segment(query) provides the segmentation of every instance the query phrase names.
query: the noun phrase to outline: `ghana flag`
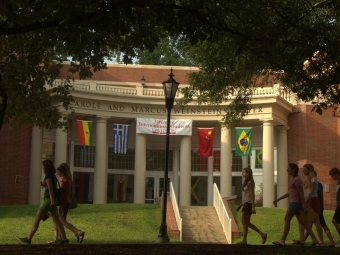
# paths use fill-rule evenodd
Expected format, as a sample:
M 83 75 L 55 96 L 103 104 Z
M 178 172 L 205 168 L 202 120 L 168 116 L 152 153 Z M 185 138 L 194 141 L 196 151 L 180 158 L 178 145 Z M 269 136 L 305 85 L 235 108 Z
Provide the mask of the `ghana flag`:
M 252 128 L 236 128 L 236 156 L 251 156 L 252 154 Z
M 87 121 L 77 120 L 77 124 L 79 137 L 79 143 L 82 145 L 91 146 L 92 144 L 92 121 Z

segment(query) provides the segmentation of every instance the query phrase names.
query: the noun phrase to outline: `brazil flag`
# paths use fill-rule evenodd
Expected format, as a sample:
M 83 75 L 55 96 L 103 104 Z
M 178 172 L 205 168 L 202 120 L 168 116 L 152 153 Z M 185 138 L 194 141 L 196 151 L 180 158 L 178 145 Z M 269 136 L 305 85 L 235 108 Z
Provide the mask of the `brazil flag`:
M 235 128 L 236 130 L 236 156 L 251 156 L 252 154 L 252 128 Z
M 256 150 L 256 155 L 255 168 L 262 168 L 262 150 Z

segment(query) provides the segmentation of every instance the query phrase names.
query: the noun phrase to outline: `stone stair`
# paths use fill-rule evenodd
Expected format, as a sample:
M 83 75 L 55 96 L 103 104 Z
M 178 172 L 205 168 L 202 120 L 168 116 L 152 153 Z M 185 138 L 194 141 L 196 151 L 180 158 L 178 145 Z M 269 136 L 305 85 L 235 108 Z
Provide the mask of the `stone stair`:
M 182 218 L 182 242 L 203 243 L 228 243 L 221 224 L 218 218 L 217 212 L 213 206 L 180 206 L 179 208 L 180 214 Z

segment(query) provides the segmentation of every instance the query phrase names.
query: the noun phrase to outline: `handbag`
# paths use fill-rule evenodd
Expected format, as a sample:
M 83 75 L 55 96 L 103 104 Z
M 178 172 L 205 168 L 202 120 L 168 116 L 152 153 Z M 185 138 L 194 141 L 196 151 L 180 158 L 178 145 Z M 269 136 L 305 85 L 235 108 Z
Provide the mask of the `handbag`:
M 74 209 L 78 207 L 77 202 L 77 200 L 75 195 L 76 194 L 72 195 L 70 206 L 70 209 Z
M 56 180 L 58 184 L 59 188 L 56 189 L 55 194 L 55 198 L 57 198 L 58 202 L 58 204 L 56 205 L 60 206 L 64 204 L 65 204 L 66 200 L 66 190 L 63 188 L 61 188 L 60 184 L 57 178 L 55 177 Z
M 71 183 L 71 194 L 70 205 L 69 209 L 74 209 L 78 207 L 77 202 L 76 195 L 73 188 L 73 183 Z

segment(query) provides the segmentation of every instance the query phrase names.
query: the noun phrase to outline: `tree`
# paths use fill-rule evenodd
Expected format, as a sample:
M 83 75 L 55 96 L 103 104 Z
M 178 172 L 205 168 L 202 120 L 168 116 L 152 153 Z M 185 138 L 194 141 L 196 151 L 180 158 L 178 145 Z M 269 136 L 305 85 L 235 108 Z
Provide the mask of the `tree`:
M 339 1 L 329 0 L 160 0 L 78 0 L 71 1 L 30 0 L 2 0 L 0 11 L 0 32 L 1 40 L 0 55 L 1 95 L 5 95 L 0 104 L 0 125 L 10 122 L 17 125 L 30 124 L 52 128 L 67 126 L 67 120 L 61 120 L 60 110 L 69 109 L 72 98 L 70 93 L 71 81 L 67 80 L 62 84 L 47 91 L 44 85 L 51 84 L 58 77 L 62 61 L 72 59 L 71 71 L 78 74 L 81 79 L 91 77 L 93 72 L 106 67 L 104 60 L 113 56 L 113 52 L 123 52 L 123 63 L 130 63 L 136 56 L 136 50 L 146 50 L 153 51 L 162 38 L 176 38 L 180 35 L 194 47 L 191 53 L 195 62 L 199 64 L 202 72 L 192 76 L 192 87 L 185 91 L 187 102 L 194 94 L 199 96 L 199 102 L 219 103 L 229 97 L 227 93 L 240 89 L 241 93 L 229 108 L 230 113 L 225 116 L 236 121 L 243 114 L 247 114 L 247 105 L 251 99 L 251 84 L 261 85 L 257 77 L 278 79 L 289 90 L 297 94 L 300 99 L 310 101 L 317 97 L 323 100 L 315 103 L 316 111 L 320 113 L 324 108 L 337 106 L 340 100 L 339 77 L 340 50 L 338 46 L 340 31 L 338 22 L 340 6 Z M 308 59 L 308 68 L 302 65 Z M 241 115 L 233 114 L 241 109 Z
M 157 65 L 180 66 L 194 66 L 195 64 L 190 57 L 188 53 L 190 46 L 189 42 L 182 36 L 177 37 L 168 37 L 162 38 L 156 47 L 152 52 L 148 51 L 144 51 L 138 50 L 136 51 L 137 59 L 136 64 L 146 64 Z

